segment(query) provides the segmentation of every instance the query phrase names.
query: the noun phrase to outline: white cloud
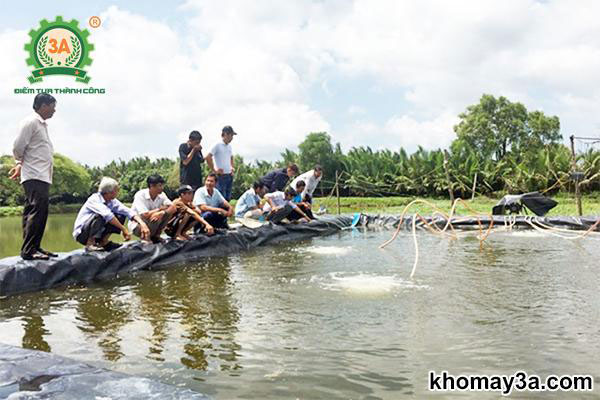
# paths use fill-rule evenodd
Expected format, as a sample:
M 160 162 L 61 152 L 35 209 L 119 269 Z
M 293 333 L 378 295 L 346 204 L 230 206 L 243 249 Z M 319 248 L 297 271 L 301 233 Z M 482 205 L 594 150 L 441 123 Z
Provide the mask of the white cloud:
M 434 119 L 421 121 L 407 115 L 391 118 L 381 125 L 362 120 L 357 121 L 350 126 L 352 134 L 345 137 L 349 140 L 344 142 L 344 149 L 360 146 L 369 146 L 374 149 L 385 149 L 398 150 L 402 148 L 412 152 L 419 146 L 429 149 L 445 148 L 449 146 L 454 137 L 453 128 L 459 121 L 455 114 L 445 112 Z
M 218 140 L 221 126 L 229 124 L 240 131 L 233 148 L 247 158 L 277 159 L 284 147 L 295 147 L 309 131 L 327 130 L 346 148 L 359 145 L 445 147 L 453 137 L 452 128 L 458 114 L 485 93 L 500 95 L 561 118 L 564 133 L 599 134 L 600 90 L 596 84 L 600 77 L 600 3 L 589 0 L 577 2 L 520 0 L 471 2 L 434 0 L 418 2 L 383 0 L 277 2 L 258 0 L 253 2 L 189 0 L 180 9 L 186 16 L 177 28 L 112 6 L 102 14 L 103 26 L 92 32 L 91 40 L 96 46 L 90 71 L 92 86 L 108 88 L 107 96 L 59 96 L 59 110 L 50 125 L 57 150 L 81 161 L 94 164 L 135 155 L 174 156 L 178 145 L 193 128 L 205 134 L 205 149 Z M 13 87 L 24 85 L 27 73 L 22 46 L 27 39 L 26 31 L 3 31 L 0 36 L 4 59 L 16 61 L 0 63 L 0 132 L 3 138 L 13 138 L 18 120 L 30 110 L 31 96 L 11 94 Z M 339 99 L 339 84 L 352 84 L 367 81 L 382 99 L 367 105 L 354 90 L 356 99 Z M 49 77 L 42 87 L 74 86 L 72 80 Z M 399 103 L 388 115 L 377 112 L 384 101 Z M 322 110 L 310 106 L 314 91 L 318 91 Z M 0 152 L 9 152 L 12 139 L 0 142 Z M 336 126 L 322 115 L 339 112 Z M 396 100 L 385 94 L 400 93 Z
M 102 28 L 93 32 L 90 41 L 96 46 L 92 56 L 94 62 L 89 71 L 91 87 L 106 87 L 107 95 L 58 95 L 58 111 L 50 123 L 50 131 L 56 150 L 79 161 L 90 164 L 100 164 L 116 158 L 128 158 L 139 155 L 175 157 L 179 143 L 186 140 L 188 132 L 196 128 L 203 133 L 206 149 L 220 139 L 220 130 L 225 125 L 233 125 L 241 134 L 236 138 L 235 151 L 247 158 L 277 159 L 285 146 L 295 147 L 309 131 L 330 129 L 328 123 L 306 104 L 306 94 L 298 74 L 290 65 L 257 47 L 247 46 L 234 47 L 231 43 L 213 40 L 207 48 L 194 47 L 191 52 L 187 46 L 194 37 L 182 37 L 165 25 L 111 6 L 102 16 Z M 3 137 L 14 138 L 18 120 L 30 110 L 31 96 L 14 97 L 2 94 L 3 101 L 11 105 L 10 110 L 0 110 L 0 119 L 14 123 L 1 127 Z M 25 56 L 22 46 L 27 37 L 22 31 L 0 34 L 0 44 L 7 44 L 9 59 L 23 60 Z M 11 67 L 3 76 L 3 94 L 26 81 L 27 69 Z M 67 78 L 50 77 L 39 87 L 72 87 L 76 84 Z M 12 140 L 1 144 L 1 153 L 9 153 Z M 131 35 L 139 31 L 144 35 Z

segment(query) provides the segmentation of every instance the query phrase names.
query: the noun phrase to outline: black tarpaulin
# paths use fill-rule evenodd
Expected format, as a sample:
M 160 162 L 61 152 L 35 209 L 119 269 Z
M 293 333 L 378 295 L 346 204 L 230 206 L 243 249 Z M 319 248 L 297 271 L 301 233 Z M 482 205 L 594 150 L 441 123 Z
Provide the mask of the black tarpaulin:
M 523 206 L 525 207 L 538 216 L 544 216 L 553 208 L 558 204 L 556 201 L 543 195 L 538 192 L 531 192 L 519 195 L 506 195 L 493 207 L 492 214 L 497 215 L 503 215 L 508 213 L 506 212 L 517 213 L 521 211 Z
M 201 236 L 189 241 L 169 241 L 163 244 L 147 244 L 139 242 L 131 242 L 112 252 L 87 252 L 80 250 L 62 254 L 57 258 L 46 261 L 26 261 L 18 257 L 0 259 L 0 296 L 12 295 L 25 292 L 37 291 L 54 287 L 91 282 L 99 279 L 103 280 L 112 279 L 121 274 L 167 266 L 191 261 L 208 256 L 222 256 L 268 244 L 332 234 L 350 225 L 352 221 L 351 217 L 340 216 L 338 217 L 324 217 L 310 223 L 283 225 L 268 224 L 256 229 L 242 227 L 236 230 L 213 236 Z

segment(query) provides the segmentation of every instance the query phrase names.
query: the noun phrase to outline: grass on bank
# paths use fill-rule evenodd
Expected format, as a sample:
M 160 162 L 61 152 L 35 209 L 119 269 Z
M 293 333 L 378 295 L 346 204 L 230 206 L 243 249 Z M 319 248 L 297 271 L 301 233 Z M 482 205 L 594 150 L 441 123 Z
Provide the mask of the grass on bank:
M 403 211 L 404 207 L 417 198 L 408 196 L 396 196 L 392 197 L 340 197 L 340 209 L 341 213 L 363 212 L 389 214 L 399 214 Z M 566 194 L 561 194 L 553 197 L 559 204 L 549 212 L 548 216 L 564 215 L 562 216 L 577 215 L 575 198 Z M 466 200 L 470 208 L 478 212 L 486 214 L 491 213 L 492 207 L 497 203 L 499 199 L 480 196 L 472 200 Z M 593 195 L 587 195 L 582 199 L 583 207 L 583 215 L 600 215 L 600 198 Z M 76 204 L 59 204 L 50 206 L 50 213 L 54 214 L 77 213 L 82 205 Z M 317 210 L 322 204 L 332 214 L 337 214 L 337 200 L 334 196 L 327 198 L 315 198 L 314 203 Z M 436 207 L 449 213 L 451 206 L 450 200 L 445 198 L 422 198 Z M 412 206 L 408 212 L 412 214 L 418 212 L 422 215 L 429 215 L 435 210 L 430 206 L 420 203 Z M 0 207 L 0 217 L 9 216 L 21 216 L 23 207 L 18 207 Z M 473 213 L 461 204 L 457 209 L 457 213 L 465 216 Z

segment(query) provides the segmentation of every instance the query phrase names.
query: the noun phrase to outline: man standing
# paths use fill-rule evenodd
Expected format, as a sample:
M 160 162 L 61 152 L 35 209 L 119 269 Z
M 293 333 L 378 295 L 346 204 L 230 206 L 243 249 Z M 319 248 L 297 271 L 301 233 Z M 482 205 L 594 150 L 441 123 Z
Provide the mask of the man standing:
M 203 184 L 202 167 L 204 160 L 202 153 L 202 147 L 200 143 L 202 139 L 202 135 L 197 131 L 192 131 L 189 136 L 189 140 L 179 146 L 180 168 L 180 185 L 190 185 L 194 191 Z
M 23 242 L 21 250 L 21 257 L 25 260 L 47 260 L 58 255 L 40 248 L 48 216 L 49 194 L 49 187 L 52 182 L 53 166 L 53 146 L 48 135 L 47 120 L 54 115 L 57 100 L 51 95 L 44 93 L 40 93 L 34 99 L 33 108 L 35 112 L 21 122 L 20 131 L 13 145 L 13 154 L 17 165 L 9 171 L 10 178 L 14 180 L 19 179 L 24 188 L 25 194 L 25 202 L 22 219 L 23 235 Z
M 261 180 L 267 187 L 267 192 L 272 193 L 278 191 L 283 191 L 290 179 L 299 174 L 299 170 L 297 165 L 293 163 L 289 163 L 287 167 L 278 169 L 271 171 L 261 178 Z
M 317 164 L 314 169 L 304 173 L 295 178 L 292 182 L 291 187 L 296 188 L 299 181 L 304 181 L 305 185 L 303 190 L 301 193 L 301 202 L 312 203 L 312 199 L 314 191 L 318 185 L 321 180 L 323 175 L 323 171 L 321 166 Z
M 234 164 L 232 149 L 230 143 L 233 139 L 233 136 L 237 134 L 231 126 L 225 126 L 222 130 L 222 143 L 217 143 L 212 149 L 206 158 L 207 163 L 212 172 L 216 174 L 218 178 L 217 186 L 216 187 L 228 202 L 231 198 L 231 191 L 233 182 Z

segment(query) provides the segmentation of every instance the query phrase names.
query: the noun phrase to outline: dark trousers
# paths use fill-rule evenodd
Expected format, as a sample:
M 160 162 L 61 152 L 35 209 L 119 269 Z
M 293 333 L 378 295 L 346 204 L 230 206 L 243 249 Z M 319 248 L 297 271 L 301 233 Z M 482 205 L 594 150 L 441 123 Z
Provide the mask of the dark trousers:
M 210 211 L 207 211 L 202 213 L 202 218 L 215 228 L 219 228 L 228 229 L 227 217 L 224 216 L 218 213 Z M 196 227 L 201 226 L 199 223 Z
M 291 205 L 288 204 L 283 207 L 275 211 L 271 211 L 266 218 L 266 220 L 276 224 L 280 223 L 281 221 L 290 215 L 293 211 L 293 209 Z
M 89 239 L 93 237 L 97 241 L 101 239 L 108 234 L 117 234 L 121 232 L 118 228 L 113 225 L 109 223 L 104 221 L 103 217 L 96 215 L 86 222 L 83 226 L 81 233 L 77 236 L 76 241 L 82 244 L 86 245 Z M 123 225 L 125 222 L 126 216 L 117 214 L 115 216 Z
M 37 180 L 28 180 L 23 183 L 25 194 L 25 202 L 22 219 L 23 237 L 23 242 L 21 250 L 21 255 L 30 255 L 36 252 L 40 247 L 47 221 L 48 216 L 49 196 L 49 183 L 44 182 Z
M 311 209 L 310 208 L 300 204 L 298 204 L 298 207 L 311 219 L 315 219 Z M 288 219 L 293 220 L 298 220 L 302 218 L 303 218 L 302 215 L 295 210 L 293 210 L 290 214 L 288 218 Z
M 216 186 L 216 187 L 226 200 L 229 201 L 231 198 L 231 194 L 233 182 L 233 174 L 224 174 L 218 176 L 218 180 Z

